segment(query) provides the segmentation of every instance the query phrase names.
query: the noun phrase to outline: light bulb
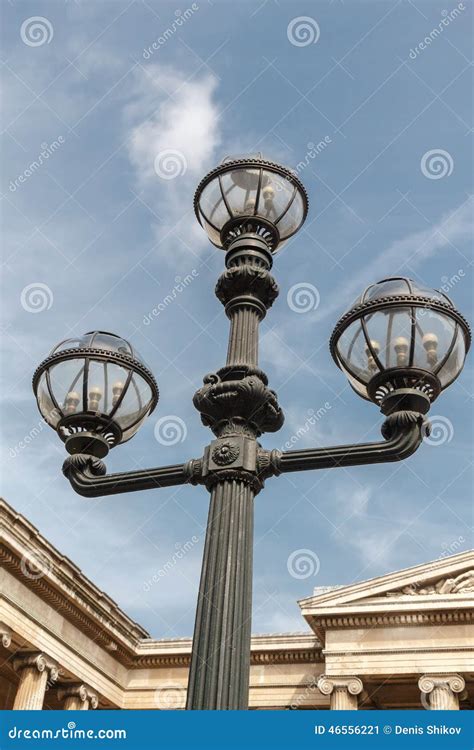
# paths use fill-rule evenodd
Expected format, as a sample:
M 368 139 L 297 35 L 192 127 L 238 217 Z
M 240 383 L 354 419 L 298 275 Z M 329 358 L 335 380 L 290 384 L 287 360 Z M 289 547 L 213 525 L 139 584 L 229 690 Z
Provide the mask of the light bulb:
M 99 403 L 102 397 L 102 390 L 98 387 L 95 386 L 90 389 L 89 394 L 89 410 L 94 411 L 99 411 Z
M 408 361 L 408 356 L 409 344 L 408 340 L 404 337 L 397 337 L 394 342 L 394 347 L 397 357 L 397 366 L 402 367 L 407 365 Z
M 370 340 L 370 343 L 372 350 L 367 346 L 365 351 L 367 358 L 368 368 L 370 371 L 374 371 L 378 370 L 377 363 L 372 355 L 372 351 L 378 356 L 380 349 L 380 344 L 375 340 Z
M 121 395 L 124 387 L 124 383 L 119 381 L 113 384 L 112 390 L 113 396 L 112 401 L 112 405 L 115 406 Z
M 78 393 L 74 391 L 72 391 L 67 394 L 65 401 L 65 405 L 64 409 L 67 414 L 74 414 L 80 401 L 80 397 Z
M 249 215 L 254 215 L 256 202 L 254 198 L 249 198 L 246 202 L 244 208 L 244 214 Z
M 273 200 L 275 195 L 274 189 L 271 185 L 267 185 L 262 188 L 262 196 L 264 201 L 264 205 L 267 212 L 267 216 L 270 216 L 271 212 L 275 212 Z
M 427 354 L 427 359 L 428 363 L 432 366 L 436 364 L 438 359 L 437 353 L 438 343 L 438 337 L 433 333 L 428 333 L 423 336 L 422 342 Z

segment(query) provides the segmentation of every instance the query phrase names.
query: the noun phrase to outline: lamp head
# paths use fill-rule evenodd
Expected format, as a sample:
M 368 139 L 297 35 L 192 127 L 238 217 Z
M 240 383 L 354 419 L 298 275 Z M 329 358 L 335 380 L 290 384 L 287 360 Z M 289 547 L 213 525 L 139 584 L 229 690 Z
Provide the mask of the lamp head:
M 245 235 L 255 235 L 263 241 L 271 252 L 275 252 L 281 245 L 298 231 L 306 218 L 308 207 L 306 190 L 297 176 L 290 169 L 265 159 L 260 155 L 240 158 L 226 158 L 202 180 L 197 189 L 194 200 L 195 213 L 199 222 L 206 231 L 211 242 L 218 247 L 227 250 L 233 241 Z
M 336 325 L 330 340 L 331 353 L 337 365 L 345 372 L 352 387 L 359 395 L 380 405 L 395 391 L 410 389 L 424 394 L 430 403 L 459 376 L 471 341 L 469 325 L 447 296 L 441 292 L 426 288 L 406 277 L 391 277 L 369 286 Z
M 104 457 L 110 448 L 125 442 L 135 435 L 141 425 L 157 404 L 159 395 L 157 384 L 152 374 L 129 342 L 114 334 L 94 330 L 78 338 L 66 340 L 57 345 L 39 366 L 33 376 L 33 388 L 40 412 L 47 423 L 55 429 L 70 453 L 90 453 L 100 458 Z

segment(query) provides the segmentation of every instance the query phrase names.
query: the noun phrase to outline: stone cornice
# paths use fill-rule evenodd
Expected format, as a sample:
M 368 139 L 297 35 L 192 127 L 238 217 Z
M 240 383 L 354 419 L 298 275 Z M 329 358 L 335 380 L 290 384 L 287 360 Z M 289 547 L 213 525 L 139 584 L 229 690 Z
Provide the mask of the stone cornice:
M 325 640 L 325 631 L 330 628 L 368 628 L 407 625 L 424 625 L 431 624 L 435 625 L 457 623 L 470 623 L 474 621 L 474 611 L 449 610 L 448 611 L 400 613 L 388 613 L 353 615 L 310 615 L 305 617 L 323 644 Z
M 391 646 L 391 647 L 376 649 L 361 649 L 349 650 L 333 649 L 329 648 L 322 651 L 324 656 L 328 655 L 338 657 L 357 656 L 365 656 L 395 654 L 418 654 L 427 653 L 432 654 L 449 653 L 470 653 L 474 651 L 473 647 L 467 646 L 448 646 L 444 647 L 440 646 L 422 647 L 397 647 Z
M 72 596 L 66 596 L 42 577 L 38 579 L 30 579 L 27 584 L 29 588 L 56 611 L 62 615 L 96 643 L 109 651 L 113 651 L 118 661 L 128 666 L 133 659 L 134 649 L 133 642 L 123 645 L 117 642 L 119 638 L 116 632 L 110 633 L 107 627 L 108 622 L 83 610 L 80 606 L 76 605 Z M 20 561 L 15 555 L 4 547 L 0 545 L 0 563 L 8 570 L 25 583 L 25 578 L 21 573 Z
M 316 663 L 321 661 L 321 645 L 318 639 L 311 633 L 291 633 L 287 634 L 259 635 L 252 637 L 251 648 L 251 665 L 266 664 Z M 149 639 L 138 644 L 134 666 L 143 668 L 161 666 L 178 666 L 187 667 L 190 663 L 191 649 L 192 643 L 191 639 L 185 639 L 155 640 Z
M 123 660 L 127 660 L 133 652 L 138 641 L 148 637 L 148 632 L 127 616 L 114 601 L 85 577 L 81 570 L 52 546 L 26 518 L 16 512 L 4 500 L 0 498 L 0 558 L 5 566 L 29 588 L 51 604 L 59 612 L 107 649 L 121 652 Z M 24 566 L 29 564 L 30 559 L 35 564 L 40 563 L 39 575 L 34 571 L 30 576 Z

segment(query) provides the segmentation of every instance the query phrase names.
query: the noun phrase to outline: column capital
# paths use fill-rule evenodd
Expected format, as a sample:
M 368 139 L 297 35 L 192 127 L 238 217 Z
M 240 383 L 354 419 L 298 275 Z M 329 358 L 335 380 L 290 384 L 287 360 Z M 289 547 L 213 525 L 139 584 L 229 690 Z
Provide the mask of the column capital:
M 46 671 L 48 675 L 48 682 L 55 682 L 58 678 L 59 674 L 59 670 L 56 664 L 51 659 L 41 652 L 18 652 L 14 657 L 12 661 L 14 669 L 19 672 L 20 672 L 28 668 L 35 669 L 40 673 Z
M 11 629 L 2 622 L 0 622 L 0 636 L 1 644 L 4 648 L 8 649 L 11 645 L 12 638 L 12 634 Z
M 88 703 L 88 708 L 95 709 L 97 708 L 99 702 L 97 693 L 89 686 L 83 683 L 75 683 L 61 687 L 58 692 L 58 699 L 63 702 L 69 698 L 73 698 L 83 703 Z
M 363 689 L 363 684 L 359 677 L 353 676 L 335 676 L 321 675 L 317 683 L 319 691 L 325 695 L 329 695 L 337 688 L 345 688 L 350 695 L 359 695 Z
M 418 686 L 421 692 L 427 694 L 431 693 L 436 687 L 449 688 L 454 693 L 461 693 L 465 688 L 465 679 L 460 675 L 455 673 L 445 674 L 438 673 L 440 674 L 426 674 L 420 677 L 418 682 Z

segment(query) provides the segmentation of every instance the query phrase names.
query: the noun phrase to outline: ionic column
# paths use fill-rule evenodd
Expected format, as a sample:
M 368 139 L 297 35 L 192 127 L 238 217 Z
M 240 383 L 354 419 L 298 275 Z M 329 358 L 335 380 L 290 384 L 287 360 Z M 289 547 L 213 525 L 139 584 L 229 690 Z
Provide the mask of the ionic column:
M 363 691 L 363 683 L 358 677 L 352 676 L 330 676 L 322 675 L 318 681 L 318 689 L 325 695 L 330 695 L 330 710 L 358 710 L 358 695 Z
M 426 674 L 419 679 L 418 684 L 420 690 L 422 694 L 422 702 L 428 710 L 459 710 L 459 695 L 465 688 L 465 682 L 462 676 L 458 674 Z
M 98 696 L 90 687 L 84 684 L 72 684 L 58 691 L 58 698 L 61 702 L 64 701 L 63 710 L 83 710 L 96 709 L 98 705 Z
M 20 676 L 20 681 L 13 706 L 13 710 L 42 710 L 44 698 L 48 683 L 54 683 L 58 676 L 58 670 L 55 664 L 43 654 L 38 652 L 25 652 L 15 656 L 12 663 L 15 670 L 19 672 Z

